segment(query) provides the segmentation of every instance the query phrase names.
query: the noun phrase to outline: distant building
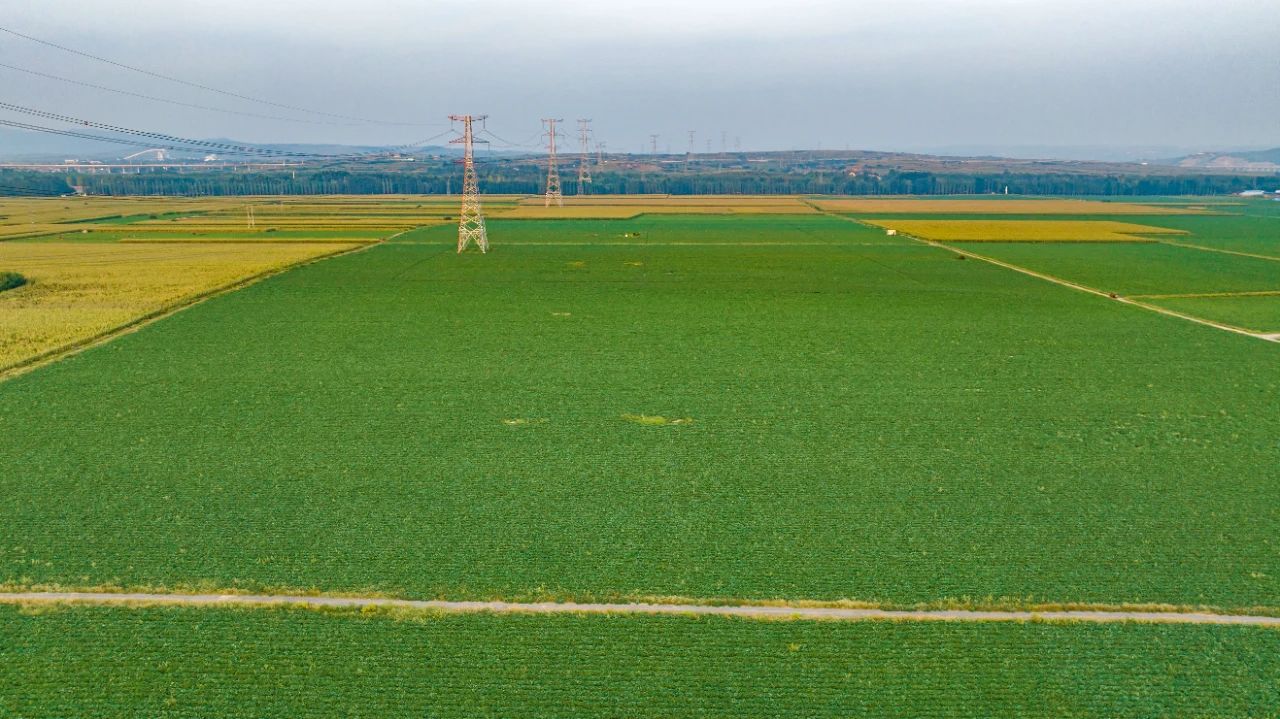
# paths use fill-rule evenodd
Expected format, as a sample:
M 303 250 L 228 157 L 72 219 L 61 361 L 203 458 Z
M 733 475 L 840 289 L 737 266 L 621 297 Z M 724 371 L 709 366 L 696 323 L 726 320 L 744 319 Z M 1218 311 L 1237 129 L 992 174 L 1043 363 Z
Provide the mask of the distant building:
M 1260 197 L 1265 195 L 1267 191 L 1261 190 L 1246 190 L 1238 193 L 1239 196 L 1244 197 Z

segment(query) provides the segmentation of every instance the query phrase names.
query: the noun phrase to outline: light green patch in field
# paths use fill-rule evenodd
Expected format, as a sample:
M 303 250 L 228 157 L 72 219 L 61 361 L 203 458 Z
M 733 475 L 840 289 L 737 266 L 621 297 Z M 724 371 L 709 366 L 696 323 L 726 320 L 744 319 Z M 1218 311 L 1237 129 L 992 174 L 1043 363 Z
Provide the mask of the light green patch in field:
M 621 415 L 622 419 L 632 423 L 647 426 L 657 426 L 680 425 L 693 424 L 693 419 L 688 417 L 678 418 L 668 418 L 663 416 L 655 415 L 633 414 L 628 413 Z

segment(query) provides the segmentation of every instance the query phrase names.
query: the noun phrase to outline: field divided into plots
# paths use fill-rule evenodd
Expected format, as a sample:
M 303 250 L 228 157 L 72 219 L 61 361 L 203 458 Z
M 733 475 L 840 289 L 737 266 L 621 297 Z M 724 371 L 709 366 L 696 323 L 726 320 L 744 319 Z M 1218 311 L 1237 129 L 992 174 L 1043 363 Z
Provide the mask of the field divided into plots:
M 952 246 L 1077 283 L 1262 332 L 1269 327 L 1280 262 L 1176 244 L 1270 252 L 1268 208 L 1215 206 L 1213 215 L 1037 214 L 1017 205 L 997 221 L 1119 222 L 1184 231 L 1147 243 L 926 243 L 861 221 L 885 216 L 749 211 L 749 198 L 707 198 L 742 213 L 656 213 L 574 220 L 490 216 L 491 253 L 458 255 L 443 201 L 399 198 L 334 210 L 324 231 L 254 210 L 259 228 L 228 230 L 245 206 L 208 207 L 179 224 L 206 242 L 125 243 L 123 239 L 182 238 L 164 225 L 191 208 L 71 234 L 0 245 L 2 252 L 131 252 L 237 252 L 261 261 L 297 243 L 269 241 L 270 234 L 393 238 L 226 293 L 97 347 L 0 383 L 0 465 L 0 571 L 0 585 L 42 587 L 311 591 L 458 599 L 625 599 L 663 597 L 730 602 L 779 600 L 960 607 L 1149 604 L 1280 613 L 1280 381 L 1275 344 L 1089 294 L 954 252 Z M 33 717 L 110 714 L 105 707 L 128 706 L 131 715 L 326 716 L 368 706 L 374 715 L 889 716 L 1264 715 L 1277 705 L 1274 630 L 1126 625 L 754 622 L 673 617 L 422 616 L 231 609 L 0 609 L 0 712 Z M 981 215 L 914 217 L 988 221 Z
M 977 255 L 1150 305 L 1259 334 L 1272 335 L 1280 323 L 1280 216 L 1267 202 L 1211 202 L 1196 210 L 1176 209 L 1183 214 L 1137 217 L 1139 205 L 1133 205 L 1111 218 L 1101 215 L 1036 215 L 1017 210 L 1018 202 L 949 200 L 927 203 L 944 215 L 924 219 L 905 210 L 907 201 L 871 201 L 865 206 L 854 200 L 848 206 L 867 211 L 884 206 L 895 208 L 896 216 L 887 218 L 850 213 L 854 220 L 932 241 L 951 243 Z M 945 210 L 949 203 L 971 207 L 974 213 L 986 203 L 997 203 L 1015 213 L 1005 216 L 990 214 L 977 219 L 954 210 Z M 1045 201 L 1045 212 L 1060 212 L 1063 201 Z M 1081 207 L 1096 212 L 1110 203 L 1080 202 Z
M 90 352 L 5 384 L 0 399 L 5 457 L 34 469 L 5 481 L 0 567 L 11 584 L 309 588 L 455 598 L 686 596 L 695 598 L 853 600 L 887 604 L 1124 602 L 1277 607 L 1276 478 L 1274 346 L 1084 295 L 836 217 L 647 218 L 631 224 L 492 220 L 493 253 L 456 256 L 450 227 L 428 228 L 366 251 L 300 269 L 198 307 Z M 692 422 L 654 427 L 626 420 L 626 415 L 688 418 Z

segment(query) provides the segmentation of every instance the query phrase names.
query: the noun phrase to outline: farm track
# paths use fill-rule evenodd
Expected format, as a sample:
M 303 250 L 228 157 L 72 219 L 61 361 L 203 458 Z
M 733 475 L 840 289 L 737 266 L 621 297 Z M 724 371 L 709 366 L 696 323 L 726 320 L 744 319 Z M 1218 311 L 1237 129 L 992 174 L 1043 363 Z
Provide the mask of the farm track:
M 1280 262 L 1280 257 L 1276 256 L 1210 247 L 1191 243 L 1166 240 L 1155 240 L 1160 244 L 1197 250 L 1259 259 Z
M 334 597 L 326 596 L 68 592 L 0 592 L 0 604 L 170 605 L 204 607 L 235 606 L 248 607 L 281 606 L 312 608 L 358 608 L 393 609 L 448 613 L 605 614 L 722 616 L 755 619 L 826 621 L 995 622 L 1136 623 L 1255 626 L 1280 629 L 1280 617 L 1242 614 L 1218 614 L 1202 612 L 1099 610 L 992 611 L 976 610 L 904 610 L 786 605 L 709 605 L 662 603 L 596 603 L 411 600 L 370 597 Z
M 1280 343 L 1280 335 L 1258 333 L 1242 328 L 1197 317 L 1140 301 L 1136 299 L 1117 295 L 1051 275 L 1036 271 L 977 253 L 970 250 L 901 232 L 898 235 L 916 242 L 994 265 L 1078 291 L 1109 299 L 1156 313 L 1225 331 L 1275 343 Z M 872 226 L 853 218 L 830 213 L 823 213 L 865 226 Z M 1232 251 L 1215 250 L 1191 245 L 1180 245 L 1186 248 L 1240 254 Z M 1280 261 L 1280 258 L 1255 256 L 1260 258 Z

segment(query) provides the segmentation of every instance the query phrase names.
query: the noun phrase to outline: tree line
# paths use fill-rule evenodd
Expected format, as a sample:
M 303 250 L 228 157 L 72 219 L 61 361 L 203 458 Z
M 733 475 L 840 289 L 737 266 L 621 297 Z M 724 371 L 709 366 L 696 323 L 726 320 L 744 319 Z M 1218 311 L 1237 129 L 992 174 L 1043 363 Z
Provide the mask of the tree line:
M 898 171 L 853 176 L 841 171 L 785 170 L 596 170 L 589 194 L 760 194 L 879 195 L 1008 194 L 1073 196 L 1220 195 L 1255 189 L 1275 190 L 1280 180 L 1274 176 L 1205 174 L 1137 175 L 1114 174 L 1026 173 L 975 174 Z M 135 174 L 29 172 L 10 170 L 0 172 L 0 196 L 58 196 L 79 189 L 92 196 L 221 196 L 345 194 L 358 195 L 401 194 L 455 194 L 460 190 L 461 172 L 455 164 L 443 162 L 409 169 L 303 168 L 293 171 L 152 171 Z M 482 192 L 496 194 L 538 194 L 544 191 L 545 170 L 532 163 L 507 162 L 478 167 Z M 565 194 L 576 194 L 576 171 L 568 166 L 562 172 Z

